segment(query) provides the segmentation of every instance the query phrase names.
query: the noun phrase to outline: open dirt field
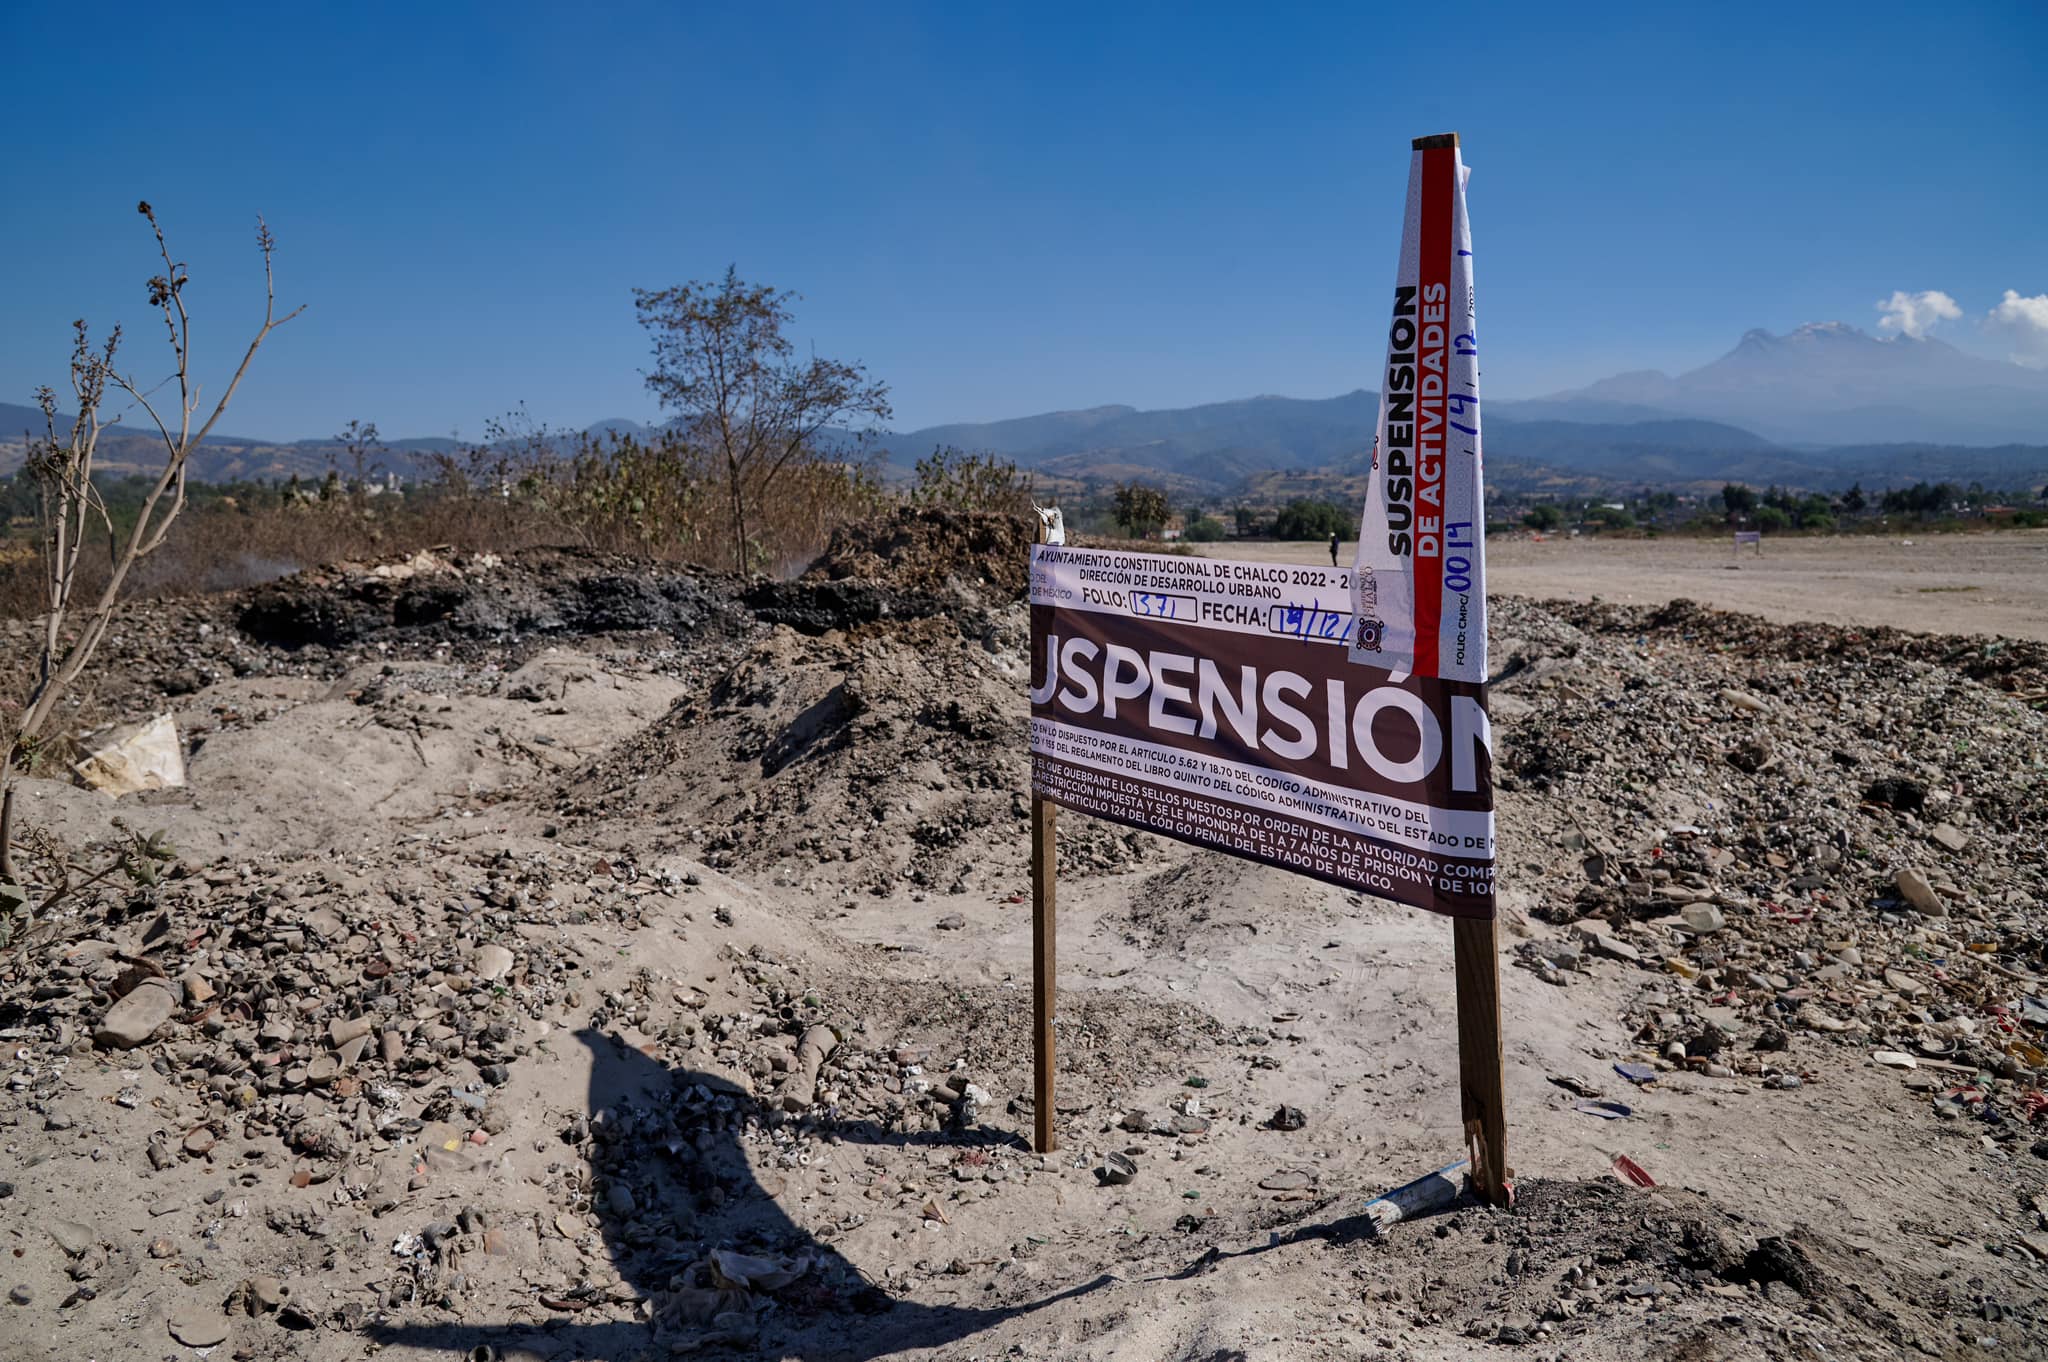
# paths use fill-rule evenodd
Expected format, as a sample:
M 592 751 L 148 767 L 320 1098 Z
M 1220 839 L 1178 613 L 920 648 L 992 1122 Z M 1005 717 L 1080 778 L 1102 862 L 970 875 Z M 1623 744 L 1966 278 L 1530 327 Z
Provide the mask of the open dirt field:
M 1487 546 L 1491 590 L 1530 597 L 1650 604 L 1682 598 L 1783 622 L 1820 622 L 1852 627 L 1878 625 L 1921 632 L 1983 634 L 2048 641 L 2048 530 L 1922 536 L 1774 538 L 1761 553 L 1746 547 L 1738 559 L 1728 540 L 1496 537 Z M 1327 562 L 1327 545 L 1252 543 L 1202 546 L 1201 551 L 1216 556 L 1287 562 Z M 1355 546 L 1347 542 L 1340 551 L 1348 564 Z
M 1780 1359 L 2048 1357 L 2048 865 L 2048 656 L 2035 621 L 2003 641 L 1903 634 L 1995 603 L 2020 615 L 2027 537 L 1931 541 L 1927 582 L 1975 582 L 1991 600 L 1875 591 L 1888 572 L 1789 545 L 1729 573 L 1692 545 L 1503 545 L 1494 558 L 1502 590 L 1604 603 L 1500 600 L 1491 621 L 1503 911 L 1501 943 L 1514 1211 L 1466 1206 L 1369 1236 L 1364 1202 L 1462 1155 L 1449 929 L 1443 920 L 1077 816 L 1060 816 L 1060 1152 L 1032 1154 L 1024 526 L 926 511 L 848 535 L 801 581 L 766 585 L 569 552 L 339 569 L 133 613 L 118 631 L 93 714 L 177 716 L 191 783 L 115 802 L 55 778 L 27 786 L 32 898 L 56 894 L 59 860 L 95 866 L 112 815 L 173 845 L 160 875 L 75 888 L 0 947 L 0 1358 L 343 1360 L 752 1358 L 1270 1362 L 1325 1358 Z M 1644 602 L 1676 594 L 1849 629 Z M 0 653 L 18 668 L 27 629 L 1 624 Z M 1136 1165 L 1127 1183 L 1097 1177 L 1112 1152 Z M 1624 1154 L 1657 1185 L 1621 1180 Z

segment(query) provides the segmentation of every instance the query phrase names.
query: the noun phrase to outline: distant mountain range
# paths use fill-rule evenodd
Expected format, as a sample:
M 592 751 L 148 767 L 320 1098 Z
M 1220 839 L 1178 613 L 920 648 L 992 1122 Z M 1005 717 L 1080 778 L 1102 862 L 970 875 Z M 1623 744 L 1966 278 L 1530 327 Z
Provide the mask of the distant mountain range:
M 1676 377 L 1653 371 L 1630 372 L 1545 398 L 1487 403 L 1488 458 L 1495 472 L 1594 478 L 1635 485 L 1705 484 L 1731 480 L 1833 490 L 1860 480 L 1867 488 L 1939 479 L 2002 486 L 2039 486 L 2048 479 L 2048 373 L 1967 354 L 1937 339 L 1878 338 L 1840 322 L 1805 325 L 1784 336 L 1751 330 L 1726 356 Z M 1360 390 L 1323 400 L 1264 396 L 1177 409 L 1143 410 L 1120 405 L 882 434 L 877 441 L 899 474 L 938 446 L 994 452 L 1050 479 L 1088 484 L 1150 476 L 1181 488 L 1226 492 L 1269 474 L 1312 471 L 1354 472 L 1366 466 L 1378 395 Z M 331 441 L 274 442 L 217 435 L 195 461 L 194 475 L 209 479 L 323 474 L 338 447 Z M 19 431 L 41 425 L 34 409 L 0 403 L 0 470 L 20 459 Z M 386 459 L 401 466 L 456 447 L 448 438 L 392 441 Z M 133 435 L 111 440 L 108 463 L 149 452 Z M 586 428 L 593 433 L 644 434 L 641 424 L 614 418 Z
M 1906 441 L 1968 446 L 2048 442 L 2048 372 L 1967 354 L 1934 337 L 1877 338 L 1843 322 L 1810 323 L 1780 337 L 1759 329 L 1746 333 L 1731 351 L 1708 364 L 1675 377 L 1648 370 L 1623 374 L 1528 405 L 1552 407 L 1563 420 L 1631 419 L 1645 411 L 1731 422 L 1781 442 L 1822 446 Z

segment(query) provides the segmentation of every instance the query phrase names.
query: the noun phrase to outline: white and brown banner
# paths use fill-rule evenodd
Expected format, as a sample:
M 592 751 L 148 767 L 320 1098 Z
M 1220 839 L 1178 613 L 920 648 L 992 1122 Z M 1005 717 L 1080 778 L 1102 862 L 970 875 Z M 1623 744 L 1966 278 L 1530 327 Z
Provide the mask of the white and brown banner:
M 1400 262 L 1392 298 L 1371 477 L 1363 513 L 1353 581 L 1354 659 L 1398 673 L 1479 682 L 1486 678 L 1484 538 L 1477 332 L 1465 168 L 1455 133 L 1417 139 L 1413 146 Z
M 1033 550 L 1031 590 L 1033 780 L 1037 793 L 1067 807 L 1264 862 L 1403 903 L 1462 917 L 1493 916 L 1494 831 L 1489 724 L 1479 683 L 1391 672 L 1353 661 L 1352 570 L 1039 546 Z

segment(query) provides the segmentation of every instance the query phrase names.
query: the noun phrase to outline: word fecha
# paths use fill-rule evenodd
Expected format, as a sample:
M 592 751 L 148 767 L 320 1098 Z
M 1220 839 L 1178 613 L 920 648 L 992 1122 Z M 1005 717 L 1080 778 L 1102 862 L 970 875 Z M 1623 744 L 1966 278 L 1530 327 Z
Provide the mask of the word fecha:
M 1315 761 L 1337 771 L 1349 770 L 1354 752 L 1382 781 L 1409 786 L 1430 782 L 1448 750 L 1452 793 L 1479 794 L 1491 760 L 1491 726 L 1482 704 L 1471 695 L 1449 694 L 1444 719 L 1417 693 L 1393 684 L 1368 686 L 1353 696 L 1344 678 L 1324 678 L 1322 702 L 1312 713 L 1301 706 L 1313 701 L 1316 683 L 1296 671 L 1239 664 L 1234 685 L 1216 661 L 1190 653 L 1133 647 L 1052 633 L 1047 636 L 1045 676 L 1033 679 L 1033 709 L 1052 704 L 1078 717 L 1098 716 L 1110 722 L 1135 711 L 1143 725 L 1159 733 L 1212 741 L 1228 730 L 1224 742 L 1249 755 L 1269 754 L 1284 761 Z M 1405 717 L 1408 755 L 1390 755 L 1382 717 Z

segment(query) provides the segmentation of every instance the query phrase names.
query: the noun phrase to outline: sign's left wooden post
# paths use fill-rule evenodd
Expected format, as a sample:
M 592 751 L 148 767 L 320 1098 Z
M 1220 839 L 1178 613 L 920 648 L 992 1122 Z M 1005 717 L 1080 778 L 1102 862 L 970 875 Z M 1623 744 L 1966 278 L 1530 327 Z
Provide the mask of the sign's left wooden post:
M 1057 806 L 1033 790 L 1031 809 L 1032 840 L 1034 1045 L 1034 1149 L 1043 1154 L 1057 1150 L 1055 1127 L 1055 1080 L 1056 922 L 1055 903 Z M 1038 531 L 1039 542 L 1044 542 L 1046 525 L 1041 521 Z
M 1043 1154 L 1057 1149 L 1054 1090 L 1055 1048 L 1054 1026 L 1056 961 L 1055 900 L 1055 829 L 1057 805 L 1035 794 L 1032 803 L 1034 1045 L 1035 1065 L 1034 1109 L 1035 1119 L 1034 1149 Z

